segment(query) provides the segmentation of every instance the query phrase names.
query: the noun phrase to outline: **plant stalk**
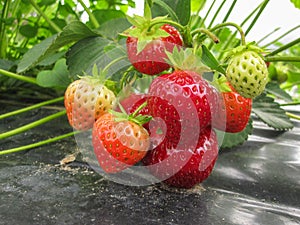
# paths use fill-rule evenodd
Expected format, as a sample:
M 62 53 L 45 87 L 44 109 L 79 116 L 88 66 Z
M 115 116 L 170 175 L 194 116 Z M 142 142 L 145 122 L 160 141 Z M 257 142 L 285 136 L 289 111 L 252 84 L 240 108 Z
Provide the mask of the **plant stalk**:
M 17 110 L 0 115 L 0 120 L 5 118 L 20 114 L 21 113 L 25 112 L 42 107 L 43 106 L 58 102 L 64 100 L 64 97 L 60 97 L 50 100 L 46 101 L 36 104 Z
M 48 17 L 41 8 L 40 8 L 36 2 L 37 1 L 29 0 L 31 4 L 37 11 L 46 21 L 57 33 L 60 33 L 62 31 L 61 28 L 48 18 Z
M 39 120 L 36 120 L 36 121 L 26 125 L 20 127 L 0 134 L 0 140 L 2 139 L 9 138 L 7 137 L 13 136 L 26 131 L 33 128 L 43 124 L 57 118 L 66 114 L 66 111 L 64 110 L 59 112 L 43 118 Z
M 91 22 L 96 29 L 100 27 L 100 25 L 97 20 L 95 16 L 94 15 L 82 0 L 78 0 L 78 1 L 84 9 L 89 16 Z
M 49 138 L 49 139 L 38 142 L 32 144 L 26 145 L 19 147 L 9 149 L 5 150 L 0 150 L 0 155 L 2 155 L 14 153 L 22 151 L 27 150 L 38 147 L 51 143 L 57 141 L 70 137 L 80 132 L 76 131 L 74 131 L 69 133 L 57 136 L 53 138 Z
M 29 83 L 36 84 L 37 86 L 37 82 L 35 78 L 31 77 L 29 77 L 21 75 L 14 73 L 1 69 L 0 70 L 0 74 L 16 79 Z
M 300 62 L 300 56 L 268 56 L 270 57 L 265 57 L 264 60 L 268 62 L 281 62 L 279 61 L 284 62 Z
M 300 38 L 299 38 L 295 40 L 290 42 L 291 43 L 285 44 L 285 45 L 270 53 L 265 56 L 267 57 L 273 56 L 295 45 L 299 43 L 300 43 Z

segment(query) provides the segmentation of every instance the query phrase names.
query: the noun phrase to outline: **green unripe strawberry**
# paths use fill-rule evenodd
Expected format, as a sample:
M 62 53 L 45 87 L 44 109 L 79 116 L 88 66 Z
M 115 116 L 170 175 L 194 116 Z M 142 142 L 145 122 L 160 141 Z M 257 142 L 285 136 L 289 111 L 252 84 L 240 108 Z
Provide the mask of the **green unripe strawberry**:
M 245 50 L 235 54 L 230 58 L 226 72 L 226 76 L 228 80 L 236 91 L 242 96 L 246 98 L 254 98 L 258 96 L 263 92 L 268 81 L 268 70 L 266 64 L 260 55 L 256 51 L 252 50 Z

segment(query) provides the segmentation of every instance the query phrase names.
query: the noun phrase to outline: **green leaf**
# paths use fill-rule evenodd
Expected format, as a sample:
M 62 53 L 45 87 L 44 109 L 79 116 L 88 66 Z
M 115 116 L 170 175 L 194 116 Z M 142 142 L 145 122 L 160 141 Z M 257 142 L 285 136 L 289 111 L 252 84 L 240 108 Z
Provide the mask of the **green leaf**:
M 97 20 L 98 21 L 101 23 L 107 22 L 107 21 L 119 18 L 126 18 L 126 14 L 123 12 L 119 10 L 105 9 L 100 9 L 102 10 L 97 10 L 93 11 L 93 13 Z
M 279 84 L 277 83 L 279 82 L 269 82 L 266 86 L 266 91 L 271 94 L 278 98 L 286 101 L 289 102 L 293 101 L 292 98 L 287 92 L 280 88 Z
M 191 11 L 193 12 L 197 12 L 201 10 L 204 6 L 206 2 L 206 0 L 191 0 Z
M 97 31 L 98 32 L 104 37 L 115 40 L 119 35 L 121 33 L 125 30 L 127 30 L 131 25 L 126 18 L 118 18 L 116 19 L 110 20 L 104 23 L 102 23 L 100 27 Z
M 178 22 L 182 25 L 187 25 L 190 19 L 191 15 L 191 4 L 190 0 L 153 0 L 154 6 L 153 4 L 152 11 L 153 17 L 169 15 L 174 21 Z
M 71 80 L 69 76 L 69 72 L 67 68 L 66 61 L 67 60 L 63 58 L 63 59 L 58 60 L 55 64 L 53 69 L 51 70 L 47 70 L 39 72 L 37 76 L 37 84 L 43 87 L 61 87 L 65 88 L 66 87 L 70 84 Z
M 296 8 L 300 9 L 300 0 L 290 0 L 294 5 Z
M 96 63 L 98 69 L 103 69 L 107 64 L 113 60 L 126 55 L 126 51 L 124 47 L 114 42 L 108 40 L 101 37 L 92 37 L 94 38 L 89 38 L 81 40 L 71 47 L 67 54 L 67 63 L 71 76 L 79 75 L 83 75 L 83 71 L 87 74 L 92 74 L 93 67 Z M 108 72 L 108 76 L 109 76 L 119 70 L 123 67 L 129 65 L 128 61 L 123 60 L 111 67 Z
M 226 133 L 217 130 L 218 137 L 223 137 L 223 139 L 221 145 L 221 149 L 233 148 L 234 147 L 241 145 L 246 141 L 248 140 L 249 135 L 251 135 L 253 130 L 252 120 L 250 119 L 248 124 L 244 130 L 238 133 L 230 133 L 224 132 Z
M 223 74 L 225 74 L 226 73 L 224 69 L 220 64 L 218 61 L 205 45 L 203 45 L 202 48 L 202 59 L 203 63 L 209 67 L 213 70 L 217 71 Z
M 97 36 L 97 34 L 90 30 L 87 26 L 82 23 L 78 21 L 74 21 L 65 27 L 62 32 L 56 35 L 52 36 L 37 44 L 27 52 L 26 52 L 21 60 L 18 65 L 17 70 L 18 73 L 21 73 L 29 69 L 48 56 L 52 54 L 59 49 L 64 46 L 77 41 L 88 37 Z
M 28 24 L 21 26 L 19 30 L 20 34 L 21 34 L 25 37 L 29 38 L 33 38 L 37 35 L 38 31 L 38 28 L 35 26 L 29 25 L 31 24 Z
M 274 101 L 274 99 L 270 97 L 266 96 L 266 94 L 261 94 L 263 95 L 259 96 L 253 100 L 252 110 L 257 116 L 260 119 L 269 126 L 277 130 L 286 130 L 291 129 L 293 128 L 293 124 L 290 119 L 286 114 L 284 109 L 282 109 L 278 103 Z

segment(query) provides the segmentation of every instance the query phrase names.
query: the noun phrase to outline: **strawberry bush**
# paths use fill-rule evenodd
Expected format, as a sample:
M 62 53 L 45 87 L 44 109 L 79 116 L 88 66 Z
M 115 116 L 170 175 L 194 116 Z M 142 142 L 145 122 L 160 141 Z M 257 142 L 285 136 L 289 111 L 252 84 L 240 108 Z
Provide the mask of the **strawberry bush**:
M 0 70 L 1 98 L 11 99 L 11 95 L 18 96 L 16 100 L 28 102 L 27 107 L 0 115 L 0 119 L 16 116 L 21 113 L 52 104 L 60 105 L 60 111 L 42 119 L 20 127 L 13 128 L 0 134 L 0 139 L 5 139 L 64 116 L 74 130 L 39 142 L 0 151 L 1 155 L 23 151 L 66 138 L 74 136 L 80 148 L 89 150 L 82 155 L 93 155 L 88 162 L 108 174 L 117 175 L 131 169 L 138 174 L 146 167 L 155 178 L 172 186 L 190 188 L 206 179 L 213 170 L 219 152 L 241 145 L 246 142 L 255 127 L 255 120 L 260 120 L 274 130 L 288 131 L 293 129 L 293 120 L 300 118 L 287 110 L 286 106 L 299 104 L 300 84 L 300 56 L 299 37 L 287 43 L 281 43 L 281 39 L 300 27 L 298 25 L 263 46 L 261 40 L 248 40 L 247 35 L 255 26 L 270 1 L 264 0 L 249 15 L 245 15 L 241 25 L 230 20 L 230 15 L 236 8 L 236 1 L 232 2 L 229 10 L 222 21 L 216 21 L 219 12 L 224 12 L 223 4 L 218 6 L 212 3 L 209 9 L 216 8 L 216 14 L 208 21 L 209 11 L 201 17 L 204 4 L 210 4 L 210 1 L 182 0 L 145 0 L 144 5 L 144 13 L 140 15 L 128 15 L 129 10 L 135 7 L 136 1 L 131 0 L 99 1 L 91 1 L 87 4 L 82 1 L 21 0 L 23 1 L 2 1 L 0 27 Z M 290 1 L 298 8 L 297 1 Z M 270 37 L 272 33 L 266 33 L 265 38 Z

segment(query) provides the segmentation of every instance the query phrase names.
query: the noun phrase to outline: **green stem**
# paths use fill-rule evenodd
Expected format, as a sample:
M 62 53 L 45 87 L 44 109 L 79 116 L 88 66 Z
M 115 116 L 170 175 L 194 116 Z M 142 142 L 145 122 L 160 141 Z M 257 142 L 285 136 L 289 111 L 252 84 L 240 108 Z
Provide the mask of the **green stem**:
M 4 3 L 1 14 L 0 27 L 0 58 L 6 58 L 7 45 L 6 30 L 6 26 L 5 22 L 4 22 L 8 15 L 10 5 L 11 1 L 4 1 Z
M 31 4 L 37 11 L 46 21 L 56 32 L 60 33 L 62 31 L 61 28 L 48 18 L 48 17 L 41 8 L 40 8 L 36 2 L 36 1 L 33 0 L 29 0 Z
M 281 39 L 283 38 L 295 30 L 299 28 L 300 28 L 300 25 L 297 26 L 289 30 L 285 33 L 276 39 L 267 44 L 262 47 L 262 48 L 266 48 L 271 45 L 277 42 Z
M 292 102 L 280 104 L 280 106 L 289 106 L 300 105 L 300 101 L 296 101 L 298 102 Z
M 213 0 L 213 1 L 210 6 L 210 7 L 202 21 L 199 27 L 202 27 L 204 24 L 212 9 L 216 1 L 217 0 Z
M 95 16 L 94 15 L 90 10 L 85 4 L 82 0 L 78 0 L 78 1 L 84 9 L 89 16 L 90 20 L 94 27 L 95 28 L 99 28 L 100 26 L 100 25 L 97 20 Z
M 240 26 L 234 23 L 230 22 L 224 22 L 226 23 L 222 23 L 217 25 L 210 29 L 211 32 L 218 29 L 229 26 L 232 26 L 236 28 L 240 34 L 241 38 L 241 43 L 242 45 L 246 45 L 245 36 L 245 34 Z
M 26 131 L 33 128 L 43 124 L 57 118 L 66 114 L 66 111 L 64 110 L 59 112 L 43 118 L 41 119 L 26 125 L 20 127 L 9 131 L 4 133 L 0 134 L 0 140 Z
M 300 116 L 287 112 L 286 111 L 286 115 L 293 119 L 300 120 Z
M 25 112 L 42 107 L 43 106 L 58 102 L 64 100 L 64 97 L 60 97 L 50 100 L 39 103 L 34 105 L 17 110 L 0 115 L 0 120 L 5 118 L 19 114 Z
M 278 27 L 276 28 L 272 31 L 263 37 L 258 41 L 255 43 L 259 44 L 260 43 L 270 36 L 276 32 L 281 28 Z M 266 45 L 260 48 L 264 48 L 268 45 Z
M 223 7 L 226 1 L 227 0 L 223 0 L 223 1 L 219 7 L 218 8 L 216 12 L 211 20 L 210 24 L 209 24 L 208 28 L 211 28 L 213 24 L 219 13 Z
M 279 61 L 286 62 L 300 62 L 300 56 L 270 56 L 268 57 L 264 57 L 264 60 L 268 62 L 279 62 L 277 61 L 281 62 Z
M 150 26 L 149 24 L 149 28 L 148 30 L 150 31 L 152 27 L 158 24 L 169 24 L 174 26 L 180 29 L 180 30 L 184 30 L 186 28 L 179 23 L 172 20 L 167 20 L 167 19 L 165 20 L 160 20 L 151 22 Z
M 286 44 L 283 46 L 272 52 L 267 55 L 266 56 L 266 57 L 273 56 L 293 46 L 299 43 L 300 43 L 300 38 L 299 38 L 295 40 L 290 42 L 291 43 Z
M 31 77 L 29 77 L 21 75 L 14 73 L 1 69 L 0 70 L 0 74 L 16 79 L 26 82 L 34 84 L 37 84 L 37 82 L 35 78 Z
M 208 30 L 204 28 L 197 28 L 197 29 L 191 32 L 191 34 L 192 36 L 202 33 L 206 34 L 209 38 L 213 40 L 214 43 L 219 43 L 219 40 L 217 36 Z
M 221 60 L 223 57 L 226 51 L 225 51 L 229 46 L 234 44 L 235 40 L 233 39 L 236 37 L 237 31 L 234 32 L 234 33 L 229 36 L 231 37 L 228 37 L 225 43 L 225 44 L 222 45 L 220 50 L 218 51 L 220 52 L 218 58 L 218 60 Z M 261 2 L 248 16 L 244 19 L 240 25 L 240 27 L 244 27 L 242 26 L 245 25 L 250 19 L 260 8 L 262 4 Z
M 246 35 L 249 33 L 254 26 L 260 16 L 269 2 L 271 0 L 265 0 L 262 4 L 258 12 L 253 20 L 246 31 L 245 34 Z
M 80 132 L 76 131 L 74 132 L 72 132 L 52 138 L 38 142 L 32 144 L 26 145 L 19 147 L 14 148 L 0 151 L 0 155 L 2 155 L 14 153 L 22 151 L 27 150 L 38 147 L 51 143 L 57 141 L 73 136 L 78 133 Z

